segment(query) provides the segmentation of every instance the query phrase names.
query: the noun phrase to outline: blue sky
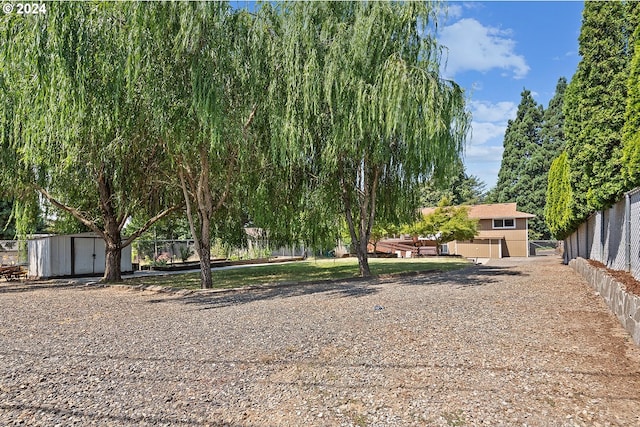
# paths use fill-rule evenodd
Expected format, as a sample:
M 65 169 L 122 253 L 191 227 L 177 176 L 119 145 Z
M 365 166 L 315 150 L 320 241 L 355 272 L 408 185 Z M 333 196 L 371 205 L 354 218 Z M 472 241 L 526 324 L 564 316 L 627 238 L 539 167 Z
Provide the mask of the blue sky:
M 451 78 L 465 88 L 469 109 L 473 115 L 472 130 L 465 153 L 465 163 L 468 174 L 475 175 L 486 183 L 488 189 L 495 185 L 501 161 L 503 139 L 508 120 L 515 117 L 522 90 L 526 88 L 532 92 L 536 101 L 546 108 L 554 93 L 558 79 L 563 76 L 570 80 L 579 63 L 578 42 L 583 2 L 568 2 L 543 1 L 533 2 L 504 1 L 483 2 L 448 2 L 448 17 L 440 20 L 438 27 L 438 38 L 440 43 L 447 47 L 446 66 L 442 71 L 446 78 Z

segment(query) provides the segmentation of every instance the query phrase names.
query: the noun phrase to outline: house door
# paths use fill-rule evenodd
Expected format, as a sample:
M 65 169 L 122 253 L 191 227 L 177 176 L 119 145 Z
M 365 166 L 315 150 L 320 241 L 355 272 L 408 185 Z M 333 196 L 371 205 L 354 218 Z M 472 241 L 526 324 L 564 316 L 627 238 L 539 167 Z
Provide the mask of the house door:
M 72 275 L 91 275 L 102 272 L 105 264 L 105 255 L 101 245 L 97 245 L 97 239 L 93 238 L 80 238 L 76 237 L 72 239 L 72 266 L 71 271 Z

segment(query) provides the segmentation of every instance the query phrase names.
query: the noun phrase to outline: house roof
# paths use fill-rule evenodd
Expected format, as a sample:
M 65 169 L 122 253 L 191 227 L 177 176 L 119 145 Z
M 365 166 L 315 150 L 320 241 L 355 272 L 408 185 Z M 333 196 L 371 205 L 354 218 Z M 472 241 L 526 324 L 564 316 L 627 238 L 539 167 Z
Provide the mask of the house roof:
M 484 219 L 523 218 L 534 218 L 536 215 L 517 211 L 517 203 L 500 203 L 498 204 L 469 205 L 469 218 Z M 424 208 L 420 211 L 423 215 L 427 215 L 433 212 L 436 208 Z

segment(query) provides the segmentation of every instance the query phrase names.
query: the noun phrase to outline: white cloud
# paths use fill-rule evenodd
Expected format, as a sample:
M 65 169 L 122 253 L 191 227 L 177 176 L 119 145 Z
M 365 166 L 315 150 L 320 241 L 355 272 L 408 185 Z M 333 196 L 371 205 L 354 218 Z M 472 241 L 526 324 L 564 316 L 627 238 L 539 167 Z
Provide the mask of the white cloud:
M 504 101 L 494 103 L 482 100 L 474 100 L 469 102 L 469 108 L 472 114 L 471 133 L 469 143 L 465 151 L 464 162 L 468 173 L 476 176 L 486 183 L 489 188 L 495 185 L 502 158 L 503 148 L 503 139 L 509 120 L 515 118 L 517 113 L 517 105 L 512 102 Z
M 503 30 L 491 27 L 486 27 L 476 20 L 471 18 L 464 18 L 448 26 L 444 27 L 440 33 L 440 43 L 448 48 L 448 54 L 444 74 L 452 78 L 456 73 L 467 70 L 473 70 L 485 72 L 495 68 L 511 71 L 516 79 L 525 78 L 530 68 L 527 64 L 524 57 L 515 53 L 515 41 L 510 38 L 511 34 L 510 30 Z
M 465 160 L 470 163 L 497 163 L 499 168 L 501 162 L 503 150 L 503 146 L 487 145 L 480 145 L 482 146 L 470 145 L 465 151 Z
M 494 140 L 501 140 L 505 132 L 507 126 L 508 120 L 515 118 L 517 111 L 517 105 L 512 102 L 505 101 L 494 103 L 487 101 L 470 101 L 469 105 L 472 115 L 472 121 L 471 126 L 472 130 L 471 139 L 471 145 L 481 145 Z
M 469 103 L 474 121 L 487 122 L 505 122 L 516 117 L 517 110 L 517 106 L 515 103 L 508 101 L 493 103 L 486 101 L 470 101 Z
M 491 122 L 475 122 L 475 121 L 471 123 L 472 130 L 471 139 L 471 145 L 475 146 L 484 144 L 496 138 L 501 137 L 504 135 L 506 129 L 506 125 L 490 123 Z
M 468 147 L 465 153 L 464 160 L 465 167 L 468 174 L 477 176 L 482 181 L 486 184 L 488 189 L 495 186 L 501 163 L 503 150 L 502 146 L 483 145 L 477 146 L 472 145 Z

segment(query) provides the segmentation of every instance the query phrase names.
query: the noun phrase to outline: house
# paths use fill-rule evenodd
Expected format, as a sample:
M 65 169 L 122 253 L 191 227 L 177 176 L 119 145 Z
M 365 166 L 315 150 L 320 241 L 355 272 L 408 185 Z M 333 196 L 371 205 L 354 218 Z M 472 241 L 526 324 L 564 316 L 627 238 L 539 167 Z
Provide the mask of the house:
M 470 218 L 479 219 L 478 233 L 474 239 L 469 241 L 454 241 L 444 245 L 441 249 L 441 253 L 455 254 L 471 258 L 529 257 L 528 224 L 529 219 L 534 218 L 535 215 L 518 211 L 516 203 L 502 203 L 499 204 L 470 205 L 468 213 Z M 433 212 L 435 208 L 422 208 L 422 214 L 426 215 Z
M 71 277 L 76 276 L 95 276 L 103 274 L 105 270 L 105 241 L 96 234 L 90 232 L 70 235 L 55 235 L 31 239 L 28 242 L 29 269 L 28 273 L 29 277 L 36 278 Z M 121 268 L 123 273 L 132 271 L 131 245 L 122 249 Z

